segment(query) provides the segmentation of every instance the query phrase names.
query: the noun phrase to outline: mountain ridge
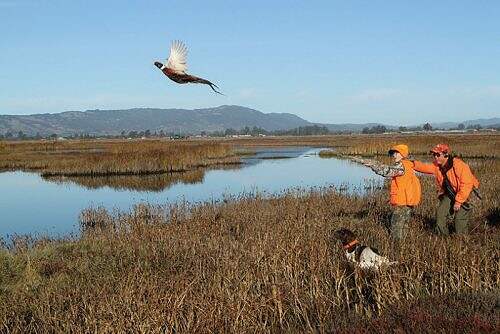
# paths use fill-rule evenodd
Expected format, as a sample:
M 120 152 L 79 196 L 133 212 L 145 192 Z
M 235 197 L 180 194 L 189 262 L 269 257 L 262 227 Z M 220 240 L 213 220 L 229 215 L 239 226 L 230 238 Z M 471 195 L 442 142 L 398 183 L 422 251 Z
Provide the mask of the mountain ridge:
M 230 128 L 235 129 L 258 127 L 268 131 L 287 130 L 299 127 L 317 125 L 326 127 L 331 131 L 360 131 L 364 128 L 382 125 L 389 129 L 395 129 L 399 127 L 375 122 L 359 124 L 355 123 L 343 123 L 339 124 L 310 122 L 292 113 L 264 113 L 251 108 L 234 105 L 224 105 L 216 107 L 208 108 L 188 109 L 172 108 L 168 109 L 156 108 L 137 108 L 110 110 L 102 110 L 98 109 L 82 111 L 66 111 L 58 113 L 51 113 L 24 115 L 0 115 L 0 135 L 8 132 L 16 134 L 20 131 L 27 135 L 34 135 L 38 134 L 44 136 L 52 134 L 63 135 L 85 134 L 96 135 L 117 135 L 123 132 L 151 130 L 151 132 L 192 133 L 223 131 Z M 435 128 L 455 128 L 462 122 L 466 126 L 477 124 L 484 126 L 500 125 L 500 118 L 469 120 L 461 122 L 454 122 L 430 123 Z
M 69 135 L 82 133 L 95 135 L 118 134 L 122 132 L 150 130 L 155 131 L 191 133 L 222 131 L 228 128 L 259 127 L 269 131 L 282 130 L 304 126 L 313 124 L 293 114 L 287 113 L 273 113 L 265 114 L 257 110 L 240 106 L 224 105 L 219 107 L 194 109 L 193 110 L 173 108 L 169 109 L 153 108 L 137 108 L 114 110 L 105 110 L 67 111 L 59 113 L 53 113 L 25 115 L 0 115 L 0 133 L 16 133 L 20 131 L 28 135 L 34 135 L 38 133 L 44 135 L 55 133 L 59 135 Z

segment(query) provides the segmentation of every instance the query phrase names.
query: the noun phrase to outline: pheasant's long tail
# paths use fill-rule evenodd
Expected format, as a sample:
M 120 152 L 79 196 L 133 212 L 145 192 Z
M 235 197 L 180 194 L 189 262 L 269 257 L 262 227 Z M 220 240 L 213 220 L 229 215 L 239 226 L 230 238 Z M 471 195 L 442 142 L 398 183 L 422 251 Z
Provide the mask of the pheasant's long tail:
M 219 91 L 218 92 L 219 87 L 213 83 L 205 79 L 193 76 L 192 75 L 192 80 L 191 82 L 195 83 L 206 84 L 210 86 L 213 91 L 221 95 L 225 95 Z

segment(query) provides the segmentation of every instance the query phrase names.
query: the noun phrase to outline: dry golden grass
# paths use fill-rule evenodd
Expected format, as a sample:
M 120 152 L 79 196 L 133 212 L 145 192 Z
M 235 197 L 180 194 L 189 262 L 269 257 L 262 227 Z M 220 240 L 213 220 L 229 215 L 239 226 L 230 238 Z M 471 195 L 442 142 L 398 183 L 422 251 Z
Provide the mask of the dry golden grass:
M 471 235 L 437 238 L 427 227 L 432 224 L 436 201 L 434 179 L 422 178 L 424 201 L 416 210 L 409 238 L 398 247 L 390 238 L 384 226 L 390 212 L 385 188 L 366 197 L 350 196 L 331 190 L 279 194 L 272 198 L 237 197 L 219 202 L 193 206 L 181 203 L 166 207 L 138 205 L 130 212 L 109 212 L 101 208 L 91 208 L 83 211 L 81 216 L 82 236 L 75 240 L 15 240 L 13 248 L 0 251 L 0 332 L 134 332 L 153 333 L 176 332 L 356 332 L 367 333 L 406 332 L 453 333 L 498 332 L 500 321 L 498 296 L 500 279 L 499 185 L 500 163 L 498 159 L 467 159 L 482 183 L 481 190 L 486 199 L 473 210 Z M 377 248 L 400 264 L 374 273 L 353 269 L 346 263 L 339 245 L 331 239 L 332 231 L 340 227 L 347 227 L 357 232 L 361 241 Z
M 0 170 L 15 170 L 40 171 L 44 176 L 57 175 L 75 176 L 92 175 L 127 175 L 156 174 L 190 170 L 197 167 L 225 164 L 238 163 L 239 159 L 233 154 L 230 146 L 225 144 L 212 141 L 180 141 L 146 140 L 127 141 L 123 140 L 110 140 L 104 141 L 92 140 L 90 141 L 74 141 L 46 142 L 42 141 L 24 142 L 5 142 L 0 149 Z
M 0 170 L 15 170 L 38 171 L 47 176 L 52 175 L 80 176 L 97 175 L 139 175 L 191 170 L 197 167 L 238 163 L 234 148 L 248 148 L 262 146 L 298 146 L 330 147 L 334 149 L 333 154 L 361 155 L 368 156 L 386 155 L 388 148 L 396 143 L 407 143 L 412 153 L 416 155 L 427 154 L 436 143 L 443 142 L 448 143 L 456 153 L 469 158 L 499 158 L 500 135 L 493 133 L 477 133 L 479 134 L 427 135 L 400 135 L 396 134 L 386 135 L 347 135 L 296 137 L 275 137 L 205 140 L 166 141 L 162 140 L 91 140 L 0 142 Z
M 295 137 L 269 137 L 254 139 L 240 138 L 242 139 L 229 139 L 224 141 L 241 147 L 250 146 L 294 146 L 299 145 L 321 147 L 331 147 L 339 154 L 372 156 L 381 155 L 386 155 L 389 148 L 393 145 L 403 143 L 409 145 L 411 153 L 417 155 L 424 155 L 428 154 L 430 149 L 438 143 L 446 143 L 451 146 L 452 150 L 456 153 L 464 157 L 473 158 L 496 158 L 500 157 L 500 134 L 494 132 L 490 133 L 464 134 L 410 134 L 364 135 L 343 135 L 321 136 Z
M 350 328 L 379 314 L 385 314 L 394 308 L 431 297 L 461 294 L 495 294 L 500 280 L 498 257 L 499 232 L 480 223 L 473 234 L 461 237 L 441 238 L 433 236 L 421 227 L 421 220 L 417 219 L 410 237 L 398 252 L 381 224 L 386 217 L 385 194 L 376 195 L 368 199 L 350 198 L 329 191 L 309 193 L 302 197 L 286 195 L 273 199 L 247 198 L 214 205 L 163 208 L 138 206 L 130 213 L 109 213 L 100 209 L 84 211 L 82 219 L 87 230 L 80 240 L 73 242 L 40 242 L 32 249 L 25 249 L 20 241 L 14 251 L 2 253 L 0 320 L 4 329 L 15 332 L 38 331 L 159 332 L 165 330 L 176 332 L 224 332 L 313 331 L 328 332 Z M 337 244 L 331 240 L 331 231 L 342 226 L 358 231 L 360 240 L 379 249 L 402 264 L 374 274 L 366 274 L 348 267 Z M 491 318 L 487 312 L 497 312 L 485 303 L 486 313 L 466 315 L 478 317 L 489 329 L 497 325 L 498 318 Z

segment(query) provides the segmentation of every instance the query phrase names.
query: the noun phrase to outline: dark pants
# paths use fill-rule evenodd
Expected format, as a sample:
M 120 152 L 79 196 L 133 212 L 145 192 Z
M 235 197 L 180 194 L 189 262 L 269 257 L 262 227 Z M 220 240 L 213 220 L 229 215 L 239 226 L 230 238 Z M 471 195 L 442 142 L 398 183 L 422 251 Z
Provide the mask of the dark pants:
M 412 211 L 412 207 L 406 206 L 394 206 L 391 217 L 390 226 L 390 233 L 393 238 L 397 240 L 402 240 L 407 236 L 409 228 L 409 222 L 411 218 Z
M 436 211 L 436 233 L 440 235 L 449 235 L 450 233 L 448 222 L 454 224 L 455 230 L 457 234 L 464 234 L 468 233 L 469 229 L 468 225 L 469 225 L 470 210 L 471 209 L 467 210 L 462 207 L 456 212 L 453 210 L 453 206 L 454 202 L 446 195 L 439 195 L 439 203 L 438 207 Z

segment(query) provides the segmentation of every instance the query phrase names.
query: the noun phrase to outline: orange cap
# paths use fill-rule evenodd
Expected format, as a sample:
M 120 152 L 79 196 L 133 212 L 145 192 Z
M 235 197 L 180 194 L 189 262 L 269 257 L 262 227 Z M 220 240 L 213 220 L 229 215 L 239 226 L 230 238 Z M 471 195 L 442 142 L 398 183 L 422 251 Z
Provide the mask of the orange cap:
M 409 149 L 407 145 L 403 144 L 399 144 L 392 147 L 391 148 L 388 153 L 391 155 L 394 151 L 396 151 L 400 153 L 404 158 L 407 158 L 409 154 Z
M 440 153 L 449 154 L 451 151 L 450 147 L 448 145 L 444 144 L 438 144 L 431 150 L 429 151 L 432 153 Z

